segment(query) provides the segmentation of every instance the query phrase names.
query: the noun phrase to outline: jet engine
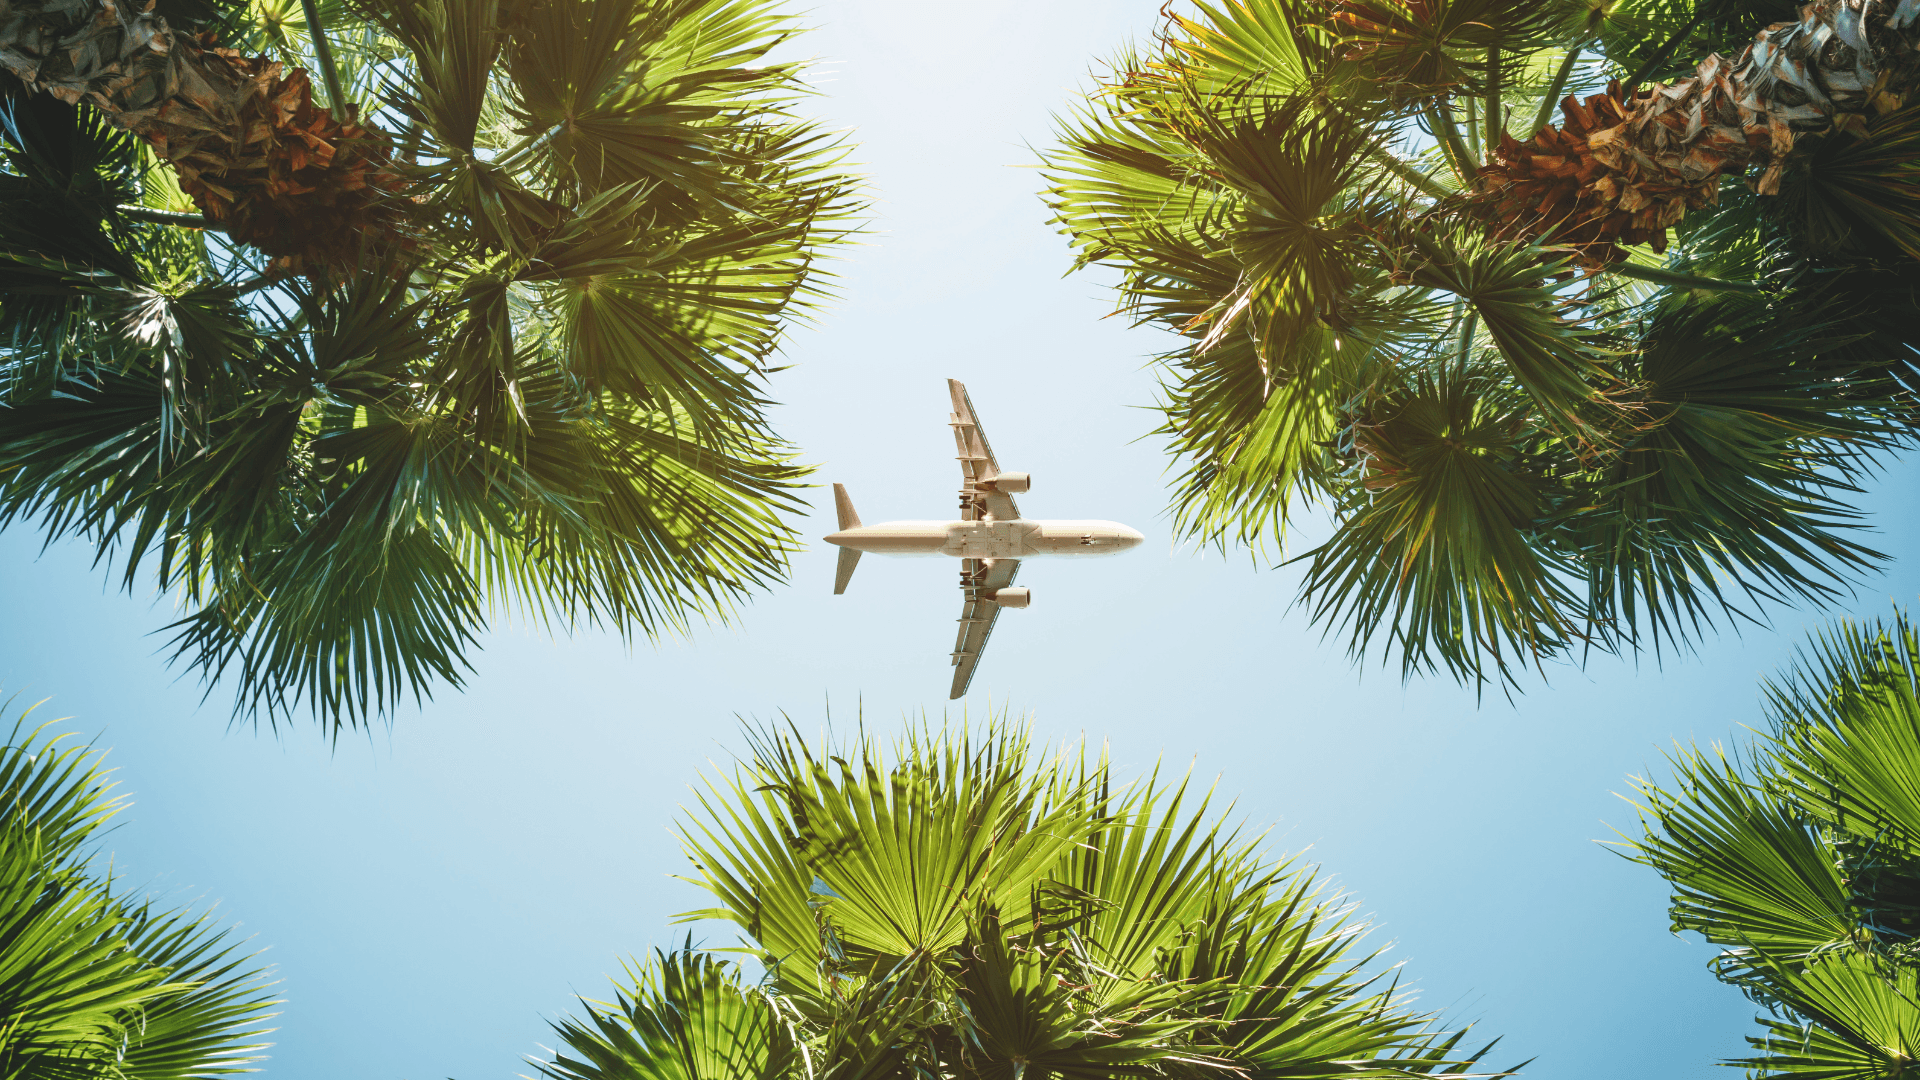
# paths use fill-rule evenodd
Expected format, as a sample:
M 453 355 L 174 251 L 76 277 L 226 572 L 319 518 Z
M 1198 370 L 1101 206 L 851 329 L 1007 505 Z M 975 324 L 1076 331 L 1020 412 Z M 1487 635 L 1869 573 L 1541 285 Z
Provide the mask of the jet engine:
M 990 598 L 994 602 L 1003 607 L 1021 609 L 1027 608 L 1030 604 L 1031 598 L 1031 591 L 1024 587 L 1006 587 L 994 591 Z
M 1030 474 L 1019 472 L 1001 472 L 985 482 L 986 486 L 1003 493 L 1018 494 L 1027 492 L 1030 488 Z

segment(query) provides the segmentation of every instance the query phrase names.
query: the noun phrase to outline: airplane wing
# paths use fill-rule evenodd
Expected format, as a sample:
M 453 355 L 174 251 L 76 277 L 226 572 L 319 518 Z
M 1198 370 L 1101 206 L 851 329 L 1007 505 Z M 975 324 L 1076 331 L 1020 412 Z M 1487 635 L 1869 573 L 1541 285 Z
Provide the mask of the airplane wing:
M 961 579 L 964 601 L 955 650 L 951 657 L 956 668 L 949 699 L 958 699 L 966 693 L 1002 607 L 982 594 L 988 591 L 1010 586 L 1018 573 L 1019 559 L 964 559 Z
M 1020 517 L 1018 506 L 1009 494 L 982 489 L 980 483 L 996 475 L 999 470 L 988 440 L 976 417 L 964 385 L 950 378 L 949 385 L 953 408 L 951 423 L 954 431 L 963 480 L 960 497 L 962 520 L 983 520 L 989 512 L 998 520 L 1012 520 Z

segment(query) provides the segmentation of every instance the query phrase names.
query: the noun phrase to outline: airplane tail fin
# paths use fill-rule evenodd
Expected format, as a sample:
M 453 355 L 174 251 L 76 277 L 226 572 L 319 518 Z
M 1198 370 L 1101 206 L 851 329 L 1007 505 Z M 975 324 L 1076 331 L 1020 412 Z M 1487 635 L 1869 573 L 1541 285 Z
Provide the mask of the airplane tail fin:
M 857 549 L 844 547 L 840 549 L 834 591 L 835 595 L 843 594 L 863 552 Z
M 843 484 L 833 484 L 838 527 L 841 531 L 861 527 L 861 521 Z M 844 593 L 861 555 L 861 551 L 855 548 L 842 547 L 839 552 L 834 593 L 838 595 Z
M 833 487 L 839 530 L 861 527 L 861 522 L 844 485 L 836 483 Z

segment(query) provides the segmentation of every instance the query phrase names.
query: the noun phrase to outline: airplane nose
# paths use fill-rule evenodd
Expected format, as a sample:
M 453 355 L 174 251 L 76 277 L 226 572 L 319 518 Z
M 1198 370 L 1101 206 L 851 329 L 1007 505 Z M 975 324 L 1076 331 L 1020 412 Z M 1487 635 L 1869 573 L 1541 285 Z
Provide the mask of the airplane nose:
M 1136 547 L 1144 541 L 1144 535 L 1138 531 L 1128 527 L 1122 526 L 1120 530 L 1120 536 L 1125 548 L 1130 549 Z

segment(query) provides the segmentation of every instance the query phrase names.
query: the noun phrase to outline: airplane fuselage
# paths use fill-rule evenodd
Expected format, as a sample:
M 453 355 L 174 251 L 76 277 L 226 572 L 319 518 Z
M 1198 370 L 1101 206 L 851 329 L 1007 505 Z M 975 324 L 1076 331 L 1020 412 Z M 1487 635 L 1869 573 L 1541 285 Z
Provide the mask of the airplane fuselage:
M 1098 520 L 1034 520 L 1025 518 L 1003 521 L 900 521 L 852 527 L 823 538 L 839 546 L 876 554 L 938 556 L 971 559 L 1021 559 L 1039 557 L 1105 555 L 1132 549 L 1144 540 L 1140 532 L 1117 522 Z
M 843 595 L 862 556 L 868 552 L 892 556 L 943 556 L 963 560 L 959 575 L 962 609 L 951 659 L 955 669 L 950 698 L 965 695 L 1001 610 L 1030 608 L 1033 590 L 1014 584 L 1023 562 L 1029 558 L 1108 555 L 1132 549 L 1144 541 L 1141 533 L 1125 525 L 1107 520 L 1037 520 L 1024 517 L 1016 499 L 1032 489 L 1031 474 L 1001 470 L 962 383 L 949 379 L 948 386 L 953 408 L 949 418 L 960 468 L 959 519 L 898 521 L 867 525 L 862 522 L 844 485 L 833 484 L 835 515 L 840 530 L 823 538 L 839 547 L 833 593 Z

